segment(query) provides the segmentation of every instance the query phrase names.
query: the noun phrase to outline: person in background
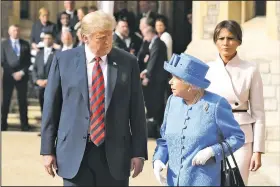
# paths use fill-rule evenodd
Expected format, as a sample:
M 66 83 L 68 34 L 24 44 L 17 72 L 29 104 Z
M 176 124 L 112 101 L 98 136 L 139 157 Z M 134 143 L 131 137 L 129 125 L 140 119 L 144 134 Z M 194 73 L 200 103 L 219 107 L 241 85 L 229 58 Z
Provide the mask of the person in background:
M 157 33 L 160 38 L 165 44 L 167 48 L 167 53 L 168 61 L 171 57 L 173 52 L 172 49 L 173 43 L 171 35 L 167 32 L 168 25 L 167 24 L 167 20 L 165 16 L 158 16 L 156 19 L 155 24 L 155 28 Z
M 99 9 L 95 6 L 93 5 L 89 7 L 88 12 L 89 13 L 97 11 Z
M 42 47 L 43 49 L 44 45 L 42 41 L 45 32 L 50 32 L 54 35 L 56 35 L 56 25 L 50 21 L 49 20 L 49 12 L 46 8 L 42 7 L 44 8 L 40 8 L 39 13 L 39 20 L 38 20 L 32 25 L 31 36 L 31 43 L 32 49 L 34 49 L 37 53 Z
M 136 56 L 137 52 L 138 53 L 140 46 L 142 42 L 141 38 L 140 38 L 136 35 L 135 34 L 130 32 L 128 25 L 127 19 L 124 16 L 123 18 L 119 18 L 118 22 L 117 20 L 117 25 L 114 33 L 113 40 L 113 44 L 114 46 L 124 50 Z
M 220 136 L 218 132 L 222 133 L 225 139 L 222 145 L 226 148 L 226 143 L 228 143 L 234 153 L 238 149 L 244 144 L 244 135 L 233 115 L 229 104 L 226 99 L 218 95 L 204 90 L 210 85 L 210 81 L 204 78 L 209 68 L 205 63 L 192 56 L 183 53 L 180 55 L 174 54 L 169 62 L 165 62 L 164 69 L 172 74 L 172 79 L 168 82 L 171 86 L 173 94 L 168 99 L 164 114 L 164 119 L 161 128 L 161 138 L 157 139 L 157 146 L 153 158 L 153 167 L 156 178 L 162 185 L 175 186 L 221 186 L 221 160 L 223 160 L 222 147 L 220 144 Z M 167 179 L 160 174 L 161 170 L 166 167 L 168 162 L 167 175 Z M 224 148 L 225 155 L 229 155 L 229 150 Z
M 63 12 L 59 15 L 61 15 L 61 19 L 60 20 L 62 26 L 60 30 L 58 30 L 55 40 L 58 45 L 62 45 L 61 38 L 62 33 L 65 32 L 70 32 L 72 34 L 73 38 L 75 34 L 74 29 L 71 25 L 70 27 L 70 15 L 65 12 Z
M 171 36 L 167 31 L 168 26 L 167 24 L 167 20 L 165 16 L 158 16 L 155 23 L 155 28 L 157 33 L 160 38 L 165 44 L 167 48 L 167 58 L 169 61 L 173 52 L 173 41 Z M 166 92 L 165 99 L 167 102 L 167 98 L 172 94 L 172 92 L 169 86 L 166 86 Z M 171 74 L 168 73 L 168 78 L 171 79 Z
M 28 114 L 27 105 L 28 107 L 27 97 L 29 74 L 28 70 L 31 63 L 30 46 L 28 42 L 20 38 L 20 30 L 19 26 L 15 25 L 11 25 L 8 30 L 9 35 L 9 39 L 2 41 L 1 50 L 1 65 L 4 71 L 3 74 L 3 99 L 1 111 L 1 130 L 6 131 L 8 127 L 7 119 L 9 111 L 10 104 L 14 87 L 16 88 L 19 108 L 21 128 L 22 131 L 29 131 L 30 127 L 28 123 Z
M 61 51 L 63 51 L 71 49 L 75 47 L 73 42 L 73 38 L 71 33 L 67 31 L 66 31 L 62 33 L 61 38 L 62 45 L 61 46 Z
M 143 34 L 144 29 L 152 25 L 153 20 L 149 18 L 145 17 L 143 17 L 140 21 L 139 28 L 141 32 L 141 35 L 138 35 L 142 37 L 142 43 L 139 50 L 137 54 L 137 56 L 140 72 L 141 72 L 146 68 L 146 64 L 148 60 L 149 52 L 149 42 L 144 39 Z
M 63 11 L 58 13 L 57 16 L 57 24 L 59 29 L 60 29 L 62 25 L 61 26 L 60 20 L 61 16 L 59 15 L 63 12 L 65 12 L 70 15 L 70 26 L 73 27 L 75 26 L 78 21 L 77 12 L 77 10 L 75 10 L 75 1 L 64 1 L 64 9 Z
M 74 27 L 75 30 L 78 30 L 80 28 L 81 22 L 81 21 L 86 14 L 88 14 L 88 8 L 85 6 L 82 7 L 77 10 L 77 14 L 79 22 L 78 21 Z
M 167 49 L 165 43 L 161 41 L 153 27 L 149 26 L 143 30 L 144 41 L 145 40 L 149 42 L 149 56 L 147 64 L 146 69 L 141 72 L 140 77 L 142 80 L 142 84 L 145 90 L 144 98 L 145 100 L 145 105 L 147 110 L 147 114 L 146 114 L 148 126 L 150 125 L 149 123 L 153 124 L 154 128 L 154 137 L 158 137 L 159 133 L 160 125 L 162 124 L 165 102 L 165 94 L 167 83 L 168 78 L 168 74 L 163 68 L 164 63 L 167 59 Z
M 77 38 L 76 36 L 77 39 L 76 41 L 77 41 L 75 45 L 75 46 L 79 46 L 84 45 L 84 44 L 81 33 L 81 28 L 79 28 L 76 33 Z
M 127 20 L 129 29 L 131 33 L 134 33 L 139 29 L 135 27 L 139 25 L 136 25 L 136 21 L 135 14 L 131 11 L 128 10 L 128 2 L 126 1 L 119 1 L 114 7 L 114 16 L 116 20 L 118 20 L 125 17 Z
M 138 1 L 139 5 L 140 15 L 139 13 L 136 17 L 136 25 L 139 25 L 140 24 L 140 20 L 144 17 L 150 18 L 150 22 L 149 24 L 153 27 L 155 27 L 155 22 L 156 18 L 158 15 L 157 13 L 152 11 L 152 9 L 151 2 L 149 1 Z M 138 32 L 139 32 L 139 30 L 135 31 Z
M 216 60 L 207 63 L 210 68 L 207 77 L 212 83 L 207 90 L 220 95 L 227 99 L 231 106 L 232 111 L 235 118 L 245 135 L 245 143 L 243 147 L 235 152 L 234 155 L 236 160 L 245 184 L 247 184 L 249 175 L 249 171 L 257 171 L 261 166 L 261 157 L 265 150 L 265 114 L 264 109 L 263 86 L 262 79 L 257 64 L 241 59 L 236 49 L 242 44 L 242 31 L 240 26 L 235 20 L 224 20 L 217 25 L 214 31 L 213 40 L 216 45 L 218 52 Z
M 44 48 L 37 53 L 33 67 L 32 76 L 33 82 L 36 86 L 38 89 L 38 95 L 41 112 L 41 114 L 43 110 L 44 96 L 45 88 L 47 84 L 48 75 L 55 52 L 55 50 L 53 47 L 54 37 L 52 33 L 48 33 L 46 32 L 44 36 L 43 43 L 44 41 Z M 42 135 L 39 132 L 38 136 Z
M 36 56 L 34 66 L 33 64 L 32 78 L 34 83 L 39 89 L 39 97 L 38 95 L 41 111 L 42 112 L 43 111 L 44 95 L 45 88 L 47 84 L 47 80 L 50 68 L 53 58 L 55 54 L 55 49 L 53 48 L 54 36 L 50 33 L 45 33 L 43 41 L 44 43 L 44 47 L 41 51 L 40 50 Z

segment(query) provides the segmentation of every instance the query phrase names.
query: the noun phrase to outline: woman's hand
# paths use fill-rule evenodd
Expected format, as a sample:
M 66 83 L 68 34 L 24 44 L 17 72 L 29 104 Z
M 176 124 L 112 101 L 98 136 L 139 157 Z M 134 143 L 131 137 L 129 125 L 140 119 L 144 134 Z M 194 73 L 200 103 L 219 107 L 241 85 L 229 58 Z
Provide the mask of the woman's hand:
M 261 154 L 260 152 L 257 152 L 253 153 L 253 154 L 251 158 L 251 161 L 249 170 L 252 171 L 256 171 L 260 168 L 262 164 L 261 163 Z
M 198 165 L 204 165 L 207 161 L 208 160 L 213 156 L 214 156 L 214 152 L 212 148 L 210 147 L 208 147 L 204 149 L 199 151 L 195 156 L 192 161 L 192 164 L 193 166 Z
M 164 177 L 159 173 L 165 168 L 166 168 L 165 164 L 162 162 L 160 161 L 162 160 L 155 160 L 153 164 L 154 166 L 154 174 L 156 177 L 156 178 L 161 185 L 166 186 L 167 186 L 167 181 L 166 177 Z

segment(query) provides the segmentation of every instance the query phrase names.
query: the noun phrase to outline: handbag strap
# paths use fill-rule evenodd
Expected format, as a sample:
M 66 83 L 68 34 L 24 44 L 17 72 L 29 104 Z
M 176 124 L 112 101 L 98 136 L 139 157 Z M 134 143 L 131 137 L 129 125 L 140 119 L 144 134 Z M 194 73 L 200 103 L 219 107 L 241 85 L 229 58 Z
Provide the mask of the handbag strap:
M 225 143 L 227 147 L 229 152 L 230 152 L 230 156 L 231 156 L 236 168 L 239 170 L 237 163 L 234 156 L 231 148 L 227 141 L 225 141 L 225 139 L 221 130 L 217 124 L 218 128 L 217 127 L 218 131 L 219 137 L 219 142 L 222 147 L 222 153 L 224 150 L 223 143 Z M 229 167 L 230 165 L 228 161 Z

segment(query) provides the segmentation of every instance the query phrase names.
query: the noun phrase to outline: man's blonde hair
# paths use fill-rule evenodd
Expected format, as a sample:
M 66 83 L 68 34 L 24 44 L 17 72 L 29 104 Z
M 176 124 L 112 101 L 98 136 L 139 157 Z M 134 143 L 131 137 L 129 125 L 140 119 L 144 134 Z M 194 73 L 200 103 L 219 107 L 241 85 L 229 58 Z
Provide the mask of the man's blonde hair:
M 81 22 L 81 34 L 84 35 L 88 36 L 92 34 L 93 33 L 106 30 L 111 30 L 113 31 L 116 25 L 116 21 L 114 17 L 112 15 L 108 14 L 101 10 L 97 10 L 99 11 L 92 12 L 85 15 Z

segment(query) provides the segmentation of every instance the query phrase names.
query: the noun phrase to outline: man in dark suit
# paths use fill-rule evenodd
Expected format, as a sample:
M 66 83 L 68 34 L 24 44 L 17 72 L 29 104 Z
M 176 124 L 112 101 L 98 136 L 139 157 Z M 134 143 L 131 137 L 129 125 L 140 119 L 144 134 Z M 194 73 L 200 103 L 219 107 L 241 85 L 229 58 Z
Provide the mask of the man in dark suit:
M 144 17 L 146 17 L 150 19 L 150 25 L 153 27 L 155 27 L 155 21 L 158 14 L 157 13 L 152 11 L 151 2 L 147 1 L 138 1 L 139 5 L 140 15 L 139 13 L 136 17 L 136 26 L 139 26 L 140 24 L 140 20 Z M 137 28 L 137 31 L 140 32 L 139 28 Z
M 147 17 L 144 17 L 140 19 L 139 29 L 141 33 L 142 38 L 142 42 L 138 52 L 137 54 L 137 58 L 140 71 L 141 73 L 146 67 L 147 57 L 149 54 L 149 45 L 150 43 L 148 41 L 144 40 L 143 35 L 143 30 L 148 27 L 153 25 L 153 21 L 152 19 Z
M 61 17 L 61 14 L 64 12 L 65 12 L 70 15 L 70 26 L 74 28 L 74 27 L 79 20 L 78 19 L 77 14 L 77 10 L 75 10 L 75 1 L 64 1 L 64 6 L 65 10 L 63 10 L 63 11 L 58 13 L 57 16 L 57 24 L 58 30 L 60 30 L 62 26 L 60 21 Z
M 115 22 L 114 17 L 102 11 L 98 11 L 87 14 L 82 21 L 81 32 L 85 45 L 56 54 L 52 63 L 45 93 L 45 101 L 43 111 L 41 149 L 41 155 L 43 155 L 45 170 L 54 177 L 54 168 L 62 178 L 65 186 L 128 186 L 130 170 L 134 170 L 133 177 L 137 176 L 142 170 L 144 162 L 147 158 L 147 140 L 144 104 L 136 57 L 122 50 L 112 47 L 112 39 Z
M 43 41 L 44 43 L 44 48 L 40 51 L 37 53 L 33 67 L 32 76 L 34 84 L 38 87 L 39 91 L 38 96 L 41 109 L 41 111 L 43 110 L 44 96 L 45 86 L 46 88 L 48 76 L 51 64 L 54 56 L 55 50 L 52 46 L 53 46 L 53 41 L 54 41 L 52 33 L 45 33 Z
M 4 70 L 3 79 L 3 92 L 2 115 L 1 123 L 2 131 L 7 130 L 8 125 L 7 122 L 7 118 L 9 110 L 12 94 L 14 87 L 16 87 L 19 106 L 21 126 L 22 131 L 28 131 L 29 129 L 27 111 L 27 92 L 29 75 L 28 74 L 28 69 L 31 63 L 30 46 L 28 42 L 19 38 L 20 31 L 18 25 L 11 25 L 9 28 L 9 34 L 10 38 L 2 42 L 1 49 L 2 47 L 1 59 L 1 63 Z
M 167 62 L 167 49 L 165 43 L 158 37 L 154 28 L 150 26 L 145 28 L 143 32 L 144 38 L 146 41 L 150 42 L 149 47 L 149 58 L 147 64 L 147 66 L 145 70 L 141 72 L 140 76 L 143 80 L 142 79 L 142 84 L 146 87 L 144 97 L 145 95 L 145 103 L 147 110 L 147 116 L 148 120 L 146 121 L 156 124 L 158 131 L 163 119 L 164 109 L 164 102 L 165 104 L 164 97 L 165 93 L 167 84 L 168 74 L 163 68 L 165 60 Z
M 135 14 L 127 9 L 127 1 L 120 1 L 117 3 L 115 3 L 114 10 L 114 16 L 116 20 L 118 20 L 124 17 L 127 19 L 129 29 L 131 33 L 137 32 L 135 31 L 138 30 L 138 25 L 134 24 L 136 23 L 136 19 Z M 137 29 L 136 27 L 137 25 Z
M 113 43 L 114 47 L 117 47 L 126 51 L 136 56 L 140 48 L 142 41 L 142 39 L 138 36 L 133 33 L 130 32 L 128 25 L 127 19 L 124 17 L 123 17 L 118 20 L 117 21 L 117 25 L 114 34 L 113 39 Z

